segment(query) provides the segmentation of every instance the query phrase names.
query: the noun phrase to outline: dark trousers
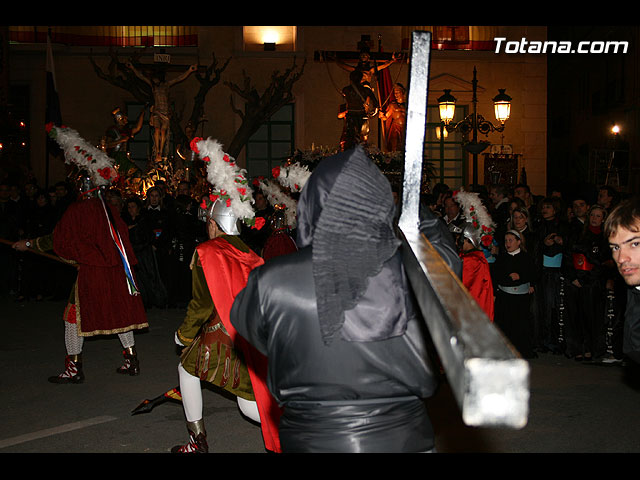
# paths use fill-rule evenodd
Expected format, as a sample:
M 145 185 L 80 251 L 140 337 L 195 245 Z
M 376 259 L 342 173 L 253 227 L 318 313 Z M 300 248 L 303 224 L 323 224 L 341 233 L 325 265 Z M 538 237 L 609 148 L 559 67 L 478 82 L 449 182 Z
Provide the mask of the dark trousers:
M 567 324 L 566 335 L 567 355 L 572 357 L 589 353 L 595 358 L 604 355 L 606 349 L 605 326 L 605 290 L 599 279 L 583 277 L 579 279 L 581 288 L 568 281 L 565 286 L 566 298 Z
M 563 290 L 564 287 L 560 269 L 556 268 L 543 268 L 541 279 L 537 293 L 539 321 L 538 329 L 542 331 L 537 333 L 544 347 L 556 353 L 560 353 L 564 348 L 564 332 L 565 302 Z

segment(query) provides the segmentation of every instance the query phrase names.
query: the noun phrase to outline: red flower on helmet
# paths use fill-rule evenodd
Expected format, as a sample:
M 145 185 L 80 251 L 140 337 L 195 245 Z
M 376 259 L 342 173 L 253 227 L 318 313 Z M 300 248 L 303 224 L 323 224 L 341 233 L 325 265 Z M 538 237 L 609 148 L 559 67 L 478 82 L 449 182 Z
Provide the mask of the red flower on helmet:
M 264 226 L 266 222 L 264 218 L 262 217 L 256 217 L 255 220 L 255 224 L 251 227 L 258 230 L 260 229 Z
M 195 137 L 191 140 L 190 145 L 190 149 L 196 153 L 199 153 L 199 148 L 198 150 L 197 143 L 203 140 L 202 139 L 201 137 Z
M 272 169 L 272 176 L 277 179 L 280 174 L 280 168 L 281 167 L 277 166 Z
M 104 167 L 106 168 L 98 169 L 98 172 L 103 178 L 108 179 L 111 177 L 111 171 L 109 167 Z

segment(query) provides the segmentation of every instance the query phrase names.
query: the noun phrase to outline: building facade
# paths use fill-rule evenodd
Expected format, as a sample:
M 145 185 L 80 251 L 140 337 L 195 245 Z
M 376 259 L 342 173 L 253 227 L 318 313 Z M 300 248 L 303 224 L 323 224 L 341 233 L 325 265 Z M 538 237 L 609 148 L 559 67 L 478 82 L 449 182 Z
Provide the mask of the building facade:
M 6 50 L 4 88 L 10 108 L 25 121 L 27 148 L 23 157 L 13 156 L 22 171 L 31 171 L 41 185 L 53 183 L 67 175 L 63 161 L 47 156 L 44 126 L 46 103 L 46 35 L 50 32 L 56 84 L 64 124 L 78 131 L 87 140 L 97 144 L 113 121 L 111 113 L 117 106 L 127 110 L 131 121 L 144 107 L 130 92 L 98 77 L 94 64 L 106 72 L 114 58 L 123 63 L 133 58 L 141 65 L 164 65 L 169 80 L 196 63 L 203 70 L 217 62 L 219 67 L 227 62 L 218 82 L 207 92 L 196 136 L 217 138 L 224 146 L 229 146 L 240 127 L 244 99 L 229 85 L 244 86 L 246 77 L 259 95 L 270 85 L 273 73 L 304 66 L 302 75 L 292 86 L 293 101 L 269 118 L 239 153 L 238 163 L 246 167 L 249 176 L 265 175 L 294 151 L 332 150 L 338 147 L 343 125 L 339 115 L 344 99 L 340 91 L 349 84 L 349 66 L 354 67 L 364 44 L 381 65 L 395 54 L 397 60 L 384 70 L 392 84 L 408 85 L 410 40 L 412 30 L 431 30 L 434 44 L 431 57 L 425 154 L 434 171 L 430 183 L 443 182 L 454 188 L 472 184 L 474 167 L 480 184 L 493 182 L 516 183 L 525 167 L 527 181 L 534 193 L 541 195 L 547 191 L 547 56 L 529 52 L 495 50 L 500 40 L 546 41 L 547 27 L 490 26 L 453 27 L 427 26 L 357 26 L 290 26 L 276 27 L 240 26 L 154 27 L 81 27 L 5 27 L 4 34 Z M 477 112 L 495 124 L 492 98 L 503 88 L 511 98 L 511 113 L 503 131 L 479 136 L 491 144 L 475 160 L 463 147 L 464 137 L 455 131 L 442 141 L 437 136 L 440 125 L 437 103 L 446 88 L 457 98 L 455 121 L 471 113 L 474 68 L 477 72 Z M 170 88 L 170 101 L 179 121 L 184 123 L 192 111 L 199 84 L 194 74 Z M 506 152 L 517 172 L 490 177 L 484 160 L 499 157 Z M 147 126 L 136 138 L 131 153 L 142 159 L 148 155 L 151 133 Z M 384 150 L 382 124 L 375 118 L 370 121 L 369 144 Z

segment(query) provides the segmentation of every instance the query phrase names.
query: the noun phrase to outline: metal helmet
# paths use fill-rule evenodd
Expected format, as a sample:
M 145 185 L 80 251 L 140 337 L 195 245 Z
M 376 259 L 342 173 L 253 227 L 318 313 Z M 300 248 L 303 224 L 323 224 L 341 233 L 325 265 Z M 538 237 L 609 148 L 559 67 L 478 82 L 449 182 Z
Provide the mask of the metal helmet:
M 238 219 L 231 207 L 227 206 L 225 201 L 219 198 L 208 207 L 206 211 L 206 219 L 214 219 L 223 232 L 229 235 L 239 235 L 240 233 L 238 226 Z
M 481 248 L 481 230 L 474 227 L 472 223 L 467 222 L 463 225 L 462 232 L 462 237 L 468 239 L 472 243 L 475 248 Z
M 273 214 L 269 217 L 269 226 L 273 231 L 285 228 L 288 226 L 287 224 L 285 212 L 285 207 L 281 205 L 275 205 Z
M 96 186 L 88 172 L 84 171 L 80 175 L 77 180 L 79 185 L 79 192 L 83 198 L 91 198 L 96 196 Z

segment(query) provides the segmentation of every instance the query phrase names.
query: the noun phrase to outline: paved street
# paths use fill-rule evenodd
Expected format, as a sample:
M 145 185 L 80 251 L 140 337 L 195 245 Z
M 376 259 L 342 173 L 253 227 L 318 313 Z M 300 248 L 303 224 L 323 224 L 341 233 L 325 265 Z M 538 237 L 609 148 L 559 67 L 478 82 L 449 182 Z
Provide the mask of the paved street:
M 150 413 L 132 416 L 129 412 L 145 399 L 154 397 L 177 385 L 177 358 L 173 342 L 173 334 L 185 311 L 175 309 L 161 310 L 153 309 L 148 312 L 150 329 L 135 336 L 141 363 L 141 375 L 137 377 L 120 376 L 114 372 L 122 359 L 118 337 L 101 337 L 86 341 L 83 356 L 86 381 L 80 385 L 55 385 L 47 382 L 47 377 L 61 372 L 64 364 L 63 327 L 61 317 L 65 302 L 39 302 L 17 303 L 9 297 L 0 298 L 0 323 L 4 332 L 0 341 L 0 383 L 3 399 L 0 415 L 0 453 L 164 453 L 187 438 L 181 404 L 170 402 L 159 405 Z M 470 428 L 463 425 L 447 384 L 443 382 L 436 395 L 428 403 L 436 430 L 438 451 L 445 453 L 640 452 L 640 382 L 621 367 L 587 366 L 559 356 L 545 355 L 532 361 L 530 414 L 528 425 L 521 430 Z M 204 392 L 204 410 L 211 451 L 221 453 L 265 453 L 259 427 L 241 417 L 234 400 L 207 388 Z

